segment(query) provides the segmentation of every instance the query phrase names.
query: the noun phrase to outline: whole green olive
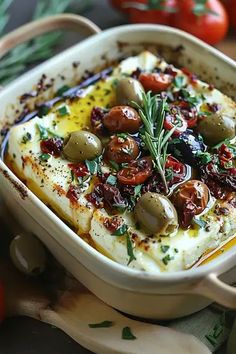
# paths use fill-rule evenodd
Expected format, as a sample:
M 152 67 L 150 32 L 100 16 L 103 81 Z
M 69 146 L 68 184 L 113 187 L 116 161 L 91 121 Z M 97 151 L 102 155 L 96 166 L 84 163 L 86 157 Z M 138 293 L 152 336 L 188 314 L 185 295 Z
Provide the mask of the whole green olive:
M 178 218 L 177 213 L 175 208 L 168 198 L 160 194 L 148 192 L 141 196 L 136 205 L 134 211 L 136 221 L 144 228 L 144 230 L 150 234 L 168 235 L 172 233 L 177 230 L 178 226 Z
M 143 92 L 144 94 L 144 89 L 140 82 L 139 81 L 132 78 L 125 77 L 127 78 L 122 78 L 118 83 L 116 91 L 117 99 L 117 103 L 121 105 L 125 105 L 127 104 L 132 105 L 132 101 L 136 102 L 138 104 L 142 104 L 143 99 L 142 96 Z
M 17 235 L 11 242 L 10 247 L 10 256 L 13 263 L 18 270 L 23 273 L 29 275 L 35 276 L 41 274 L 45 270 L 46 266 L 46 253 L 44 247 L 40 241 L 35 237 L 31 235 L 26 234 Z
M 235 137 L 235 123 L 234 119 L 226 115 L 217 113 L 214 113 L 208 116 L 207 116 L 201 120 L 198 124 L 197 129 L 199 133 L 203 136 L 204 142 L 208 145 L 213 146 L 226 139 L 231 139 Z
M 64 155 L 69 161 L 74 162 L 82 162 L 86 160 L 92 160 L 98 156 L 102 153 L 102 144 L 99 138 L 91 132 L 81 130 L 79 131 L 75 131 L 70 133 L 68 137 L 65 140 L 63 150 Z

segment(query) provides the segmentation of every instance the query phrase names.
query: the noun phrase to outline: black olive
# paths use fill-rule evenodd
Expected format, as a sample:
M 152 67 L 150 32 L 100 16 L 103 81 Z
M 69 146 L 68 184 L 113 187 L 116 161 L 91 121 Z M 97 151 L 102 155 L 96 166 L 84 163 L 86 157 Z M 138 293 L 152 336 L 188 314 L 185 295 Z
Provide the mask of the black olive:
M 178 137 L 173 139 L 169 142 L 168 149 L 168 153 L 169 153 L 182 162 L 189 164 L 191 166 L 195 166 L 198 161 L 197 154 L 200 152 L 205 152 L 207 148 L 203 141 L 203 140 L 200 134 L 196 134 L 191 130 L 187 130 Z

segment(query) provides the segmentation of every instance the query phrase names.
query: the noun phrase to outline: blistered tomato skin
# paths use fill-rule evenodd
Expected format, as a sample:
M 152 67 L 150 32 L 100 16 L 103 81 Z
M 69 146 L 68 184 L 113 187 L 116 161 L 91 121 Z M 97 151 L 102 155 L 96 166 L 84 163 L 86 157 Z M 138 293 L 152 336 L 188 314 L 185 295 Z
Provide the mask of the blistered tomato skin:
M 112 133 L 119 133 L 123 132 L 134 133 L 138 131 L 141 125 L 141 119 L 139 116 L 138 112 L 134 109 L 128 106 L 115 106 L 104 116 L 103 121 L 104 126 Z
M 119 183 L 123 184 L 124 185 L 136 185 L 144 183 L 152 174 L 152 161 L 150 157 L 143 157 L 135 161 L 132 161 L 128 166 L 122 169 L 118 172 L 117 176 Z
M 105 155 L 108 160 L 110 160 L 114 161 L 119 164 L 129 162 L 135 159 L 139 154 L 139 149 L 137 144 L 135 140 L 132 138 L 128 136 L 124 137 L 114 136 L 110 141 L 106 149 Z
M 154 93 L 159 93 L 168 89 L 168 88 L 171 84 L 173 79 L 173 77 L 168 74 L 160 73 L 141 73 L 139 77 L 139 80 L 147 93 L 147 91 L 151 91 Z
M 207 206 L 209 200 L 210 192 L 206 184 L 198 180 L 189 180 L 181 185 L 172 198 L 172 201 L 176 208 L 179 214 L 182 226 L 186 227 L 190 225 L 194 216 L 200 214 L 204 211 Z

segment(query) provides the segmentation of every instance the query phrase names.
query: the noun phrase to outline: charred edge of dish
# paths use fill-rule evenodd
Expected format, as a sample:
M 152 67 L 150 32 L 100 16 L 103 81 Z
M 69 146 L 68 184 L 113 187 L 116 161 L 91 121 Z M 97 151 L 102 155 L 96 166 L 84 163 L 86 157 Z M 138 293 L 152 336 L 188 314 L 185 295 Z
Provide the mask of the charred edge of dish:
M 0 171 L 8 181 L 12 184 L 15 190 L 19 193 L 22 200 L 24 200 L 28 197 L 28 193 L 26 187 L 20 183 L 16 181 L 12 178 L 11 178 L 9 174 L 6 170 L 0 169 Z

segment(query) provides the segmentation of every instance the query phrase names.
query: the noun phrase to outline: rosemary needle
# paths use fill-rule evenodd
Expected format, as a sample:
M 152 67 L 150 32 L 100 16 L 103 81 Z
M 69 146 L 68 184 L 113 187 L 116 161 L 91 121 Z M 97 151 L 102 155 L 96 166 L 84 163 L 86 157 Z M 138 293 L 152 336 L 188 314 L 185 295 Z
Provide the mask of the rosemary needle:
M 141 134 L 144 142 L 146 146 L 149 151 L 153 161 L 154 167 L 158 171 L 163 182 L 166 194 L 168 194 L 168 188 L 166 179 L 165 174 L 165 167 L 167 158 L 167 154 L 168 142 L 170 138 L 174 132 L 177 126 L 174 126 L 171 130 L 167 131 L 163 128 L 165 116 L 167 105 L 166 99 L 161 99 L 159 95 L 152 96 L 151 92 L 143 93 L 143 101 L 142 105 L 132 102 L 138 110 L 144 126 L 144 130 Z

